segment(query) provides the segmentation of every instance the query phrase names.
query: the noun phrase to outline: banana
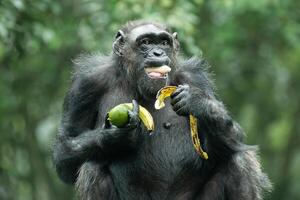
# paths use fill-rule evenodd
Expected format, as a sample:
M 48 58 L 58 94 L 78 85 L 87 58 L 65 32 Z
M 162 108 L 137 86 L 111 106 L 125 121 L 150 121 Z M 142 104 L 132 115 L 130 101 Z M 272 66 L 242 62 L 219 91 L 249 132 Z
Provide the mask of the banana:
M 202 149 L 200 141 L 198 134 L 197 122 L 197 118 L 192 115 L 189 115 L 190 126 L 191 136 L 194 147 L 196 151 L 203 159 L 207 160 L 208 158 L 208 154 Z M 177 87 L 175 86 L 167 86 L 160 89 L 157 94 L 155 103 L 154 105 L 156 109 L 160 109 L 164 107 L 165 106 L 164 99 L 168 97 L 175 91 Z
M 142 106 L 139 105 L 139 117 L 149 132 L 152 132 L 154 129 L 154 121 L 152 116 L 148 110 Z M 131 111 L 133 108 L 133 104 L 131 103 L 124 103 L 124 105 L 126 105 Z
M 162 88 L 158 91 L 158 92 L 156 96 L 155 107 L 155 109 L 160 109 L 164 107 L 165 105 L 164 101 L 167 97 L 171 96 L 171 94 L 175 91 L 177 87 L 175 86 L 166 86 Z

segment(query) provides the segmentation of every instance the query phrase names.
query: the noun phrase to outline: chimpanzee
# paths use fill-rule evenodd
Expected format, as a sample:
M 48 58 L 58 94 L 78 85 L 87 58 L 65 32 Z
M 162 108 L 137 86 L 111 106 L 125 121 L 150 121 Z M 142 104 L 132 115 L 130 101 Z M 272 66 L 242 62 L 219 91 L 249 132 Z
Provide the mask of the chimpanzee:
M 118 31 L 113 46 L 113 52 L 107 56 L 98 54 L 90 55 L 83 55 L 74 61 L 75 69 L 71 87 L 65 98 L 61 125 L 54 149 L 54 162 L 59 177 L 67 183 L 75 184 L 81 199 L 92 200 L 104 199 L 145 200 L 149 199 L 186 200 L 192 199 L 211 200 L 249 200 L 262 199 L 263 193 L 272 189 L 267 175 L 262 172 L 257 156 L 255 147 L 244 144 L 243 139 L 244 135 L 238 123 L 234 121 L 215 93 L 215 88 L 207 69 L 209 65 L 204 58 L 194 58 L 183 60 L 178 58 L 180 44 L 177 38 L 177 33 L 173 33 L 165 26 L 157 23 L 141 21 L 133 21 L 126 24 Z M 133 102 L 133 110 L 129 111 L 130 120 L 125 127 L 119 128 L 108 123 L 107 118 L 107 111 L 119 104 Z M 208 154 L 208 160 L 201 158 L 194 149 L 190 134 L 189 119 L 189 114 L 194 115 L 198 120 L 198 132 L 203 147 Z M 156 95 L 159 89 L 167 85 L 179 86 L 162 110 L 155 110 L 154 105 Z M 155 127 L 153 134 L 149 135 L 146 129 L 139 119 L 138 114 L 138 105 L 142 105 L 150 112 L 154 119 Z M 163 72 L 159 70 L 160 66 L 167 66 L 171 68 L 171 72 Z M 144 70 L 151 67 L 152 70 Z

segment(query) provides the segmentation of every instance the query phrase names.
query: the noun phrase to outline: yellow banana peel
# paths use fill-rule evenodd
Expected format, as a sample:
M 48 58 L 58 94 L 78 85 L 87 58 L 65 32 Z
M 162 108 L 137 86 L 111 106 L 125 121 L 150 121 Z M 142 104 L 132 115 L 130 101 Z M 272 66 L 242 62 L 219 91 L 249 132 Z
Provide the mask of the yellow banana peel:
M 164 107 L 165 105 L 164 101 L 167 97 L 171 96 L 171 94 L 178 88 L 175 86 L 166 86 L 162 88 L 158 91 L 156 98 L 155 105 L 154 104 L 155 108 L 156 109 L 160 109 Z
M 204 159 L 207 160 L 208 158 L 208 154 L 202 149 L 200 140 L 198 134 L 197 122 L 197 118 L 192 115 L 189 115 L 190 128 L 192 141 L 195 149 L 198 154 Z M 158 91 L 156 98 L 155 105 L 154 105 L 156 109 L 160 109 L 164 107 L 165 105 L 164 100 L 168 97 L 172 95 L 172 93 L 178 88 L 175 86 L 165 86 Z
M 207 160 L 208 158 L 208 154 L 204 151 L 203 150 L 201 146 L 200 140 L 198 135 L 197 124 L 197 118 L 192 115 L 189 115 L 190 123 L 191 136 L 194 147 L 199 155 L 204 159 Z

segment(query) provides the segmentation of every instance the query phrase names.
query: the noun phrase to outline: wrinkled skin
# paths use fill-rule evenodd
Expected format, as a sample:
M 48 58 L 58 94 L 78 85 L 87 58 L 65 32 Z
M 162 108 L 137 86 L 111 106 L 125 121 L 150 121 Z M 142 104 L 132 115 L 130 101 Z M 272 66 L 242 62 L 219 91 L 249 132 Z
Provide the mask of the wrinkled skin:
M 54 148 L 54 163 L 59 177 L 67 183 L 75 184 L 80 199 L 89 200 L 109 199 L 114 200 L 156 199 L 181 200 L 190 199 L 213 200 L 261 200 L 264 191 L 269 191 L 271 187 L 268 177 L 261 170 L 255 148 L 242 143 L 244 134 L 237 122 L 232 119 L 222 102 L 216 97 L 213 84 L 206 69 L 208 65 L 205 59 L 194 58 L 187 60 L 178 60 L 179 44 L 176 33 L 171 33 L 167 28 L 160 24 L 145 22 L 130 22 L 119 31 L 113 44 L 113 54 L 109 56 L 96 55 L 88 56 L 82 56 L 76 60 L 75 71 L 71 87 L 65 98 L 61 125 Z M 123 129 L 111 125 L 107 119 L 107 112 L 117 104 L 133 102 L 133 110 L 128 113 L 130 118 L 129 122 Z M 188 117 L 189 113 L 198 118 L 199 135 L 203 147 L 209 156 L 209 160 L 203 160 L 196 152 L 192 145 Z M 154 102 L 157 91 L 165 85 L 174 85 L 178 87 L 171 97 L 170 102 L 166 102 L 166 107 L 158 111 L 154 109 Z M 138 117 L 138 105 L 142 105 L 152 114 L 155 124 L 155 130 L 150 136 Z M 165 64 L 172 70 L 168 73 L 158 73 L 157 69 Z M 155 68 L 153 72 L 145 72 L 149 67 Z

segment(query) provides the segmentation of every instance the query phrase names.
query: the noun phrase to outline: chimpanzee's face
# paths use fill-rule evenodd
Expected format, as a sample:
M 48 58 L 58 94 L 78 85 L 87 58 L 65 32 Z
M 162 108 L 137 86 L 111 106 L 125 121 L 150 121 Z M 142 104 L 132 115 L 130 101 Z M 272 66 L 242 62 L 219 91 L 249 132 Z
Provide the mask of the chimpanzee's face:
M 129 70 L 130 73 L 129 78 L 131 77 L 136 81 L 138 92 L 144 96 L 148 98 L 154 98 L 158 90 L 167 84 L 168 77 L 172 72 L 174 64 L 173 62 L 175 57 L 176 51 L 175 45 L 176 38 L 165 30 L 151 24 L 147 24 L 145 25 L 139 26 L 131 30 L 126 39 L 128 44 L 124 46 L 128 51 L 124 51 L 131 55 L 125 59 L 130 59 L 129 63 L 132 63 Z

